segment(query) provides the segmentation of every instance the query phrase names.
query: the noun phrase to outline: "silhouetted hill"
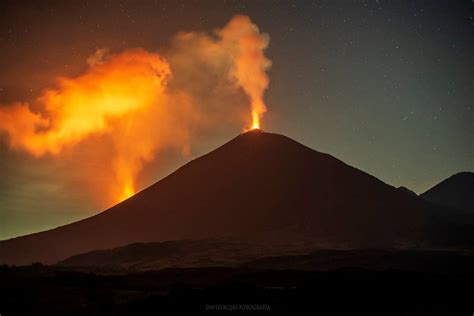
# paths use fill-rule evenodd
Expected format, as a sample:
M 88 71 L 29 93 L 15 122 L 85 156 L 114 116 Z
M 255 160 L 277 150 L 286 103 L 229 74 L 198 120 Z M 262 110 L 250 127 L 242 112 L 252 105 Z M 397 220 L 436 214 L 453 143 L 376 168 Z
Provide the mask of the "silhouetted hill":
M 420 195 L 424 199 L 433 203 L 451 207 L 461 210 L 474 212 L 474 173 L 470 172 L 462 172 L 454 175 L 436 185 Z
M 355 249 L 345 250 L 327 249 L 314 251 L 304 254 L 276 256 L 265 257 L 246 263 L 245 266 L 255 269 L 288 270 L 306 271 L 315 270 L 329 270 L 351 268 L 361 268 L 369 270 L 386 270 L 390 269 L 412 271 L 416 271 L 436 274 L 436 273 L 454 276 L 461 274 L 474 272 L 474 255 L 472 251 L 467 251 L 463 252 L 459 251 L 424 249 Z
M 329 270 L 354 267 L 375 270 L 395 269 L 455 275 L 459 273 L 474 271 L 474 252 L 470 251 L 407 249 L 302 249 L 296 251 L 291 247 L 272 247 L 268 245 L 232 240 L 211 239 L 194 241 L 190 240 L 133 244 L 117 248 L 105 250 L 98 250 L 73 256 L 57 264 L 58 267 L 65 267 L 73 269 L 98 273 L 124 273 L 172 268 L 233 267 L 272 270 Z
M 130 271 L 159 270 L 164 268 L 177 267 L 185 268 L 192 267 L 237 267 L 247 262 L 270 256 L 287 255 L 295 255 L 305 253 L 311 249 L 300 249 L 295 251 L 291 245 L 274 247 L 267 244 L 258 244 L 247 241 L 227 239 L 211 239 L 207 240 L 187 240 L 131 244 L 123 247 L 104 250 L 98 250 L 73 256 L 58 263 L 58 266 L 91 270 L 97 272 L 103 271 L 107 272 L 113 271 L 117 272 Z
M 405 193 L 327 154 L 320 153 L 281 135 L 254 130 L 240 135 L 219 148 L 188 163 L 170 175 L 127 200 L 95 216 L 51 230 L 0 242 L 0 262 L 12 264 L 28 264 L 32 262 L 54 263 L 74 255 L 94 250 L 112 248 L 138 242 L 151 242 L 187 239 L 203 239 L 227 236 L 273 244 L 295 244 L 295 249 L 312 245 L 320 247 L 375 247 L 414 246 L 428 244 L 434 235 L 441 244 L 447 236 L 451 239 L 451 228 L 446 226 L 440 235 L 434 227 L 430 204 L 417 197 Z M 465 234 L 453 242 L 464 242 Z M 466 234 L 472 234 L 472 229 L 465 229 Z

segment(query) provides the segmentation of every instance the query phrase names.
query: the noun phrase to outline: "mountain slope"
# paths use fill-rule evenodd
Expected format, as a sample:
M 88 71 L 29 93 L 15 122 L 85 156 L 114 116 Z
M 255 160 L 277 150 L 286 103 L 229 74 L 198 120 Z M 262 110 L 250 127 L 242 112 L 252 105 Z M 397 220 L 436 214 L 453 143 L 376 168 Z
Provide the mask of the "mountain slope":
M 129 199 L 95 216 L 51 230 L 0 242 L 0 261 L 5 263 L 24 264 L 37 261 L 47 263 L 53 263 L 73 255 L 93 250 L 117 247 L 136 242 L 148 242 L 187 239 L 200 239 L 229 236 L 264 240 L 269 243 L 313 243 L 320 246 L 371 247 L 380 247 L 412 244 L 424 241 L 428 223 L 429 204 L 392 187 L 361 171 L 349 166 L 329 155 L 317 152 L 282 135 L 253 131 L 241 135 L 215 150 L 185 165 L 170 175 Z
M 401 187 L 398 187 L 398 191 L 399 190 L 406 193 L 411 195 L 413 196 L 417 196 L 417 194 L 413 191 L 403 186 L 399 186 Z
M 432 188 L 421 194 L 422 198 L 435 204 L 447 206 L 455 208 L 459 210 L 470 211 L 474 212 L 474 173 L 470 172 L 462 172 L 454 175 L 436 185 Z

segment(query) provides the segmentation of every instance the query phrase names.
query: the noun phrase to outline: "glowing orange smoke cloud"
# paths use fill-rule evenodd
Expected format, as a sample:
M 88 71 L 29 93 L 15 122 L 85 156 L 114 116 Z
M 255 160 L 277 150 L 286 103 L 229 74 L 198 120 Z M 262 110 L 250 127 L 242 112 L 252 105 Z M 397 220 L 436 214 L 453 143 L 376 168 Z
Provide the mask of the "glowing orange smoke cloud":
M 238 93 L 243 90 L 250 99 L 252 121 L 251 128 L 259 128 L 261 115 L 266 111 L 263 95 L 269 81 L 266 72 L 271 62 L 262 54 L 268 43 L 268 36 L 260 33 L 257 27 L 246 16 L 235 16 L 223 29 L 215 31 L 215 36 L 191 32 L 177 34 L 166 57 L 140 49 L 131 49 L 112 55 L 102 48 L 87 60 L 88 67 L 83 74 L 75 78 L 59 78 L 57 87 L 45 90 L 32 104 L 18 102 L 0 107 L 0 131 L 7 135 L 11 148 L 24 151 L 36 157 L 48 155 L 59 156 L 66 150 L 80 146 L 82 142 L 95 135 L 107 138 L 112 144 L 113 152 L 102 160 L 104 168 L 112 168 L 115 178 L 108 189 L 113 200 L 120 201 L 133 195 L 137 189 L 137 177 L 144 164 L 153 160 L 157 152 L 172 149 L 188 152 L 192 135 L 198 128 L 211 128 L 225 117 L 235 118 L 236 109 L 241 105 L 231 100 L 241 100 Z M 208 96 L 209 87 L 205 84 L 219 78 Z
M 160 95 L 163 94 L 165 81 L 170 74 L 169 65 L 157 55 L 140 50 L 132 50 L 113 57 L 108 61 L 90 68 L 87 73 L 74 79 L 59 78 L 59 88 L 47 90 L 36 100 L 42 107 L 43 113 L 32 113 L 28 104 L 15 104 L 0 110 L 1 129 L 5 130 L 10 137 L 10 143 L 13 148 L 23 149 L 36 156 L 40 156 L 46 153 L 57 154 L 67 145 L 75 144 L 89 134 L 101 132 L 105 132 L 109 126 L 108 120 L 122 117 L 133 111 L 139 110 L 157 101 Z
M 92 65 L 85 74 L 73 79 L 61 78 L 57 89 L 47 90 L 36 100 L 43 111 L 39 113 L 33 113 L 28 104 L 14 104 L 8 107 L 0 108 L 0 129 L 5 131 L 9 136 L 11 147 L 27 151 L 36 157 L 48 154 L 59 155 L 65 147 L 75 145 L 89 135 L 99 133 L 109 133 L 116 136 L 113 129 L 130 130 L 126 117 L 135 112 L 145 111 L 152 105 L 159 105 L 163 98 L 166 81 L 171 73 L 167 62 L 155 54 L 149 53 L 143 50 L 138 49 L 124 52 L 105 61 L 98 61 Z M 134 168 L 125 157 L 137 155 L 145 160 L 153 148 L 134 148 L 131 152 L 118 151 L 112 160 L 116 170 L 117 180 L 124 189 L 120 199 L 128 197 L 134 193 Z

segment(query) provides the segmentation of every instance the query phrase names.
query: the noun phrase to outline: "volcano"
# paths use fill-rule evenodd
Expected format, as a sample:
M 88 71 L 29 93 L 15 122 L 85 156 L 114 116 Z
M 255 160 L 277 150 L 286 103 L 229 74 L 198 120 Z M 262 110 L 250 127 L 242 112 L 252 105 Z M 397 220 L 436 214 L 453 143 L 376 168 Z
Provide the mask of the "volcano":
M 95 216 L 50 230 L 0 242 L 0 261 L 9 264 L 28 264 L 32 262 L 54 263 L 74 255 L 94 250 L 112 248 L 138 242 L 153 242 L 177 240 L 195 240 L 220 237 L 238 238 L 272 244 L 290 244 L 320 247 L 379 247 L 418 246 L 429 243 L 430 215 L 432 204 L 395 188 L 362 171 L 352 167 L 329 155 L 315 151 L 285 136 L 255 130 L 240 135 L 213 151 L 193 160 L 166 177 L 130 198 Z

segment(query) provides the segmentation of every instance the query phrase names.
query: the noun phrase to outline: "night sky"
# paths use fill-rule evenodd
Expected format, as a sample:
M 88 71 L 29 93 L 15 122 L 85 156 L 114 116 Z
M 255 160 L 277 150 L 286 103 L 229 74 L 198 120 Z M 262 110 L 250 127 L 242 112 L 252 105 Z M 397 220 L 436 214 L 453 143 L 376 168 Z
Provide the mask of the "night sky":
M 271 40 L 265 55 L 273 62 L 269 71 L 270 85 L 265 95 L 268 110 L 263 119 L 262 128 L 267 131 L 284 134 L 316 150 L 328 153 L 394 186 L 406 186 L 419 194 L 458 171 L 474 171 L 474 74 L 474 30 L 473 3 L 468 1 L 193 1 L 1 1 L 0 6 L 0 107 L 15 101 L 28 102 L 38 96 L 42 90 L 55 85 L 56 78 L 62 76 L 74 77 L 84 71 L 87 58 L 101 47 L 114 52 L 136 47 L 158 52 L 165 51 L 174 35 L 180 31 L 210 31 L 224 25 L 236 14 L 248 15 Z M 104 206 L 88 197 L 87 192 L 76 189 L 85 183 L 79 174 L 71 172 L 67 160 L 34 158 L 21 152 L 10 150 L 4 138 L 0 138 L 0 240 L 57 226 L 100 212 Z M 198 142 L 193 144 L 190 157 L 170 154 L 147 168 L 140 181 L 140 189 L 151 184 L 192 158 L 205 153 L 235 136 L 243 130 L 239 127 L 218 128 L 215 133 L 203 135 Z

